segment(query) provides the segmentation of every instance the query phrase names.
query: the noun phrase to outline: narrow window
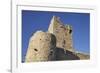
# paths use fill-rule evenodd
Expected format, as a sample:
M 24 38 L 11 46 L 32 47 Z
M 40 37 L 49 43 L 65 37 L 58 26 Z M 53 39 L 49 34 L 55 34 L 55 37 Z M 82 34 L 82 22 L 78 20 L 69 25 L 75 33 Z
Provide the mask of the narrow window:
M 51 50 L 50 53 L 51 56 L 53 54 L 53 50 Z
M 70 35 L 72 32 L 72 30 L 69 30 Z
M 34 51 L 38 51 L 35 47 Z

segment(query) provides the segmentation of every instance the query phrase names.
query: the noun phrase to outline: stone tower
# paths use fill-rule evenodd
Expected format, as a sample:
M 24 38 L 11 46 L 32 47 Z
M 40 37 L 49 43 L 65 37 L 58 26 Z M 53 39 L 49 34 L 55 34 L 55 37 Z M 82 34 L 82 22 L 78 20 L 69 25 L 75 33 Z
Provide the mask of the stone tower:
M 61 22 L 59 17 L 53 16 L 53 17 L 49 26 L 48 31 L 50 33 L 54 34 L 56 38 L 57 41 L 56 46 L 56 47 L 61 48 L 65 50 L 72 51 L 70 52 L 74 52 L 73 46 L 72 42 L 73 44 L 72 39 L 72 27 L 69 25 L 63 25 L 63 23 Z
M 55 36 L 50 33 L 46 32 L 38 31 L 30 38 L 29 45 L 27 51 L 25 62 L 32 62 L 37 61 L 35 62 L 40 61 L 48 61 L 56 59 L 55 58 L 55 54 L 54 56 L 55 52 L 56 44 L 56 40 Z
M 29 43 L 25 59 L 25 62 L 31 62 L 46 61 L 50 61 L 65 60 L 77 60 L 81 59 L 81 60 L 85 59 L 89 59 L 90 57 L 90 56 L 83 53 L 79 53 L 78 51 L 78 53 L 74 51 L 72 37 L 72 26 L 68 25 L 65 25 L 61 22 L 59 17 L 53 16 L 53 17 L 50 24 L 47 32 L 39 31 L 35 31 L 37 32 L 33 34 L 29 41 Z

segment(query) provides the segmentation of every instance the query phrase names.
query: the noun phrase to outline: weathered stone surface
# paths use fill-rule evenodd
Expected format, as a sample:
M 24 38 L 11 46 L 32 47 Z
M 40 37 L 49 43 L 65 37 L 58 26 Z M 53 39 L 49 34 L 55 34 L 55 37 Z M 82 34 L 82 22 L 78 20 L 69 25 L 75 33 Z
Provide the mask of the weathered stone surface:
M 56 47 L 56 60 L 74 60 L 85 59 L 89 59 L 90 56 L 83 53 L 76 53 L 73 47 L 72 34 L 73 30 L 72 32 L 72 26 L 68 25 L 65 25 L 61 22 L 59 17 L 53 16 L 53 17 L 49 26 L 48 31 L 50 33 L 54 34 L 56 38 L 57 42 L 56 40 L 57 43 L 56 44 L 57 49 Z
M 76 55 L 81 59 L 79 60 L 83 60 L 90 59 L 90 56 L 88 54 L 80 53 L 76 53 Z
M 90 56 L 83 53 L 78 53 L 74 51 L 72 37 L 72 27 L 69 25 L 62 25 L 64 24 L 60 21 L 59 17 L 53 16 L 53 17 L 50 24 L 47 32 L 39 31 L 38 31 L 32 35 L 32 37 L 30 39 L 27 52 L 26 57 L 25 63 L 26 62 L 42 61 L 51 61 L 66 60 L 80 60 L 89 59 L 90 57 Z
M 60 21 L 58 17 L 54 16 L 53 17 L 49 26 L 48 31 L 49 32 L 55 35 L 57 40 L 56 47 L 63 48 L 65 50 L 72 51 L 73 52 L 74 51 L 73 47 L 72 36 L 72 27 L 69 25 L 64 26 L 62 22 Z
M 47 32 L 37 31 L 31 38 L 29 42 L 29 44 L 26 56 L 26 62 L 41 61 L 49 61 L 55 59 L 55 55 L 53 54 L 55 54 L 56 40 L 55 36 L 52 34 Z

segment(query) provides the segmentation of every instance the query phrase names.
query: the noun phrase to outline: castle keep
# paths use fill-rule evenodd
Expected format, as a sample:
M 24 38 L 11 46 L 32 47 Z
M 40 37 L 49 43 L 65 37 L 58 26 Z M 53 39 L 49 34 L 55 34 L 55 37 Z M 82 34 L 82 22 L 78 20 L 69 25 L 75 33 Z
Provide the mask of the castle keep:
M 64 26 L 62 22 L 60 21 L 59 17 L 53 16 L 52 20 L 51 21 L 50 25 L 48 29 L 48 32 L 54 34 L 56 36 L 57 42 L 56 47 L 60 48 L 64 48 L 62 49 L 70 51 L 74 52 L 73 46 L 72 43 L 73 43 L 72 40 L 72 27 L 69 25 Z
M 43 61 L 50 61 L 65 60 L 76 60 L 85 59 L 89 59 L 89 55 L 88 55 L 81 53 L 76 53 L 73 46 L 72 35 L 73 29 L 72 31 L 72 26 L 68 25 L 65 25 L 61 22 L 59 17 L 53 16 L 51 20 L 50 24 L 48 28 L 48 31 L 47 32 L 39 31 L 35 31 L 37 32 L 33 34 L 29 41 L 29 43 L 25 59 L 25 62 Z

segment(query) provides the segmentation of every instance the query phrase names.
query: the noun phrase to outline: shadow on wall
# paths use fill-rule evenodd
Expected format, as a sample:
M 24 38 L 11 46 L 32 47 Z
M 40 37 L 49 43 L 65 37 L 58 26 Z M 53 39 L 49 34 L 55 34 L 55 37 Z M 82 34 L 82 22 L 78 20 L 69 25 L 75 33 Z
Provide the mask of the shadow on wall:
M 56 50 L 55 54 L 56 52 L 56 59 L 55 57 L 56 61 L 59 60 L 80 60 L 80 58 L 74 53 L 67 50 L 65 50 L 67 51 L 63 50 L 63 48 L 58 48 L 57 46 Z

